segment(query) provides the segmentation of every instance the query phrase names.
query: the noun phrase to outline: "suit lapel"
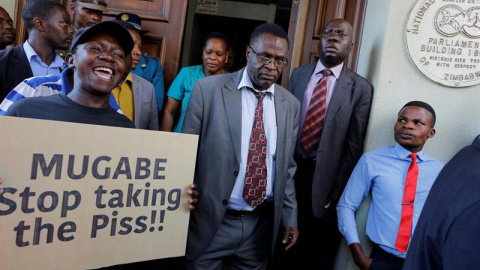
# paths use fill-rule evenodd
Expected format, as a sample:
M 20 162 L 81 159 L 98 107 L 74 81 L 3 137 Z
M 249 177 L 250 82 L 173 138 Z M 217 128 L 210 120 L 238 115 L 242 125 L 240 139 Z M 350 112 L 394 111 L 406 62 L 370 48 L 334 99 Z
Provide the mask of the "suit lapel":
M 351 73 L 345 65 L 336 83 L 335 89 L 332 95 L 329 106 L 327 111 L 326 120 L 324 124 L 324 129 L 327 127 L 335 116 L 344 101 L 347 100 L 348 95 L 352 86 Z
M 225 84 L 221 90 L 223 94 L 224 103 L 224 107 L 226 112 L 227 120 L 236 156 L 238 161 L 242 160 L 241 159 L 241 143 L 242 125 L 241 127 L 242 119 L 242 104 L 241 100 L 242 98 L 241 91 L 236 88 L 240 82 L 244 68 L 234 74 L 229 81 Z
M 279 149 L 278 145 L 279 146 L 282 146 L 286 144 L 286 139 L 287 135 L 284 133 L 287 131 L 286 124 L 286 116 L 287 118 L 286 111 L 286 100 L 283 94 L 278 88 L 276 84 L 275 85 L 274 101 L 275 103 L 276 122 L 277 128 L 277 153 Z M 281 155 L 276 155 L 279 156 Z
M 134 116 L 134 121 L 136 126 L 139 126 L 140 122 L 141 106 L 142 99 L 141 98 L 141 82 L 136 75 L 132 73 L 132 81 L 133 85 L 132 86 L 133 90 L 134 110 L 135 115 Z
M 13 49 L 13 57 L 15 58 L 11 63 L 11 67 L 9 67 L 17 73 L 16 77 L 28 78 L 33 77 L 33 73 L 29 62 L 26 56 L 25 52 L 23 48 L 23 44 L 21 44 Z
M 314 71 L 316 66 L 316 62 L 306 66 L 304 72 L 299 73 L 298 84 L 298 89 L 301 91 L 296 91 L 294 94 L 298 100 L 302 103 L 303 103 L 304 98 L 304 94 L 306 90 L 311 77 Z

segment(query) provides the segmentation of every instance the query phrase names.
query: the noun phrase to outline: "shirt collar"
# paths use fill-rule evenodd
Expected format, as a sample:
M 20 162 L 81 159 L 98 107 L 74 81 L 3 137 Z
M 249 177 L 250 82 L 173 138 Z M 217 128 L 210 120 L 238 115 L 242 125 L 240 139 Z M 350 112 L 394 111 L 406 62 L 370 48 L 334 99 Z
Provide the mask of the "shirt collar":
M 402 147 L 400 144 L 396 143 L 394 147 L 394 150 L 399 157 L 403 159 L 409 159 L 409 155 L 413 152 L 411 152 Z M 422 150 L 416 153 L 418 157 L 421 161 L 431 160 L 432 158 L 427 155 L 424 151 L 423 148 Z
M 131 88 L 133 84 L 133 77 L 132 72 L 129 72 L 129 73 L 126 78 L 120 85 L 120 86 L 124 84 L 124 83 L 128 83 Z
M 29 62 L 30 64 L 31 62 L 33 57 L 39 58 L 37 59 L 43 63 L 43 62 L 33 48 L 29 43 L 28 41 L 25 41 L 24 45 L 23 43 L 23 48 L 25 52 L 27 58 Z M 67 66 L 65 62 L 58 54 L 59 53 L 55 53 L 55 57 L 54 60 L 50 66 L 54 67 L 58 67 L 64 70 Z
M 28 41 L 25 41 L 25 43 L 23 45 L 24 50 L 27 58 L 30 63 L 32 57 L 35 56 L 39 57 L 38 56 L 31 45 L 30 45 Z
M 260 92 L 260 91 L 254 88 L 252 83 L 248 75 L 246 68 L 243 71 L 242 78 L 237 88 L 239 90 L 243 89 L 245 87 L 253 89 L 258 92 Z M 270 87 L 263 91 L 266 92 L 271 93 L 272 97 L 274 94 L 274 85 L 273 83 Z
M 337 80 L 338 79 L 343 68 L 344 64 L 343 62 L 335 67 L 329 68 L 333 73 L 333 74 Z M 326 69 L 326 67 L 322 64 L 320 60 L 318 60 L 314 72 L 315 76 L 320 76 L 319 72 L 320 73 L 323 69 Z

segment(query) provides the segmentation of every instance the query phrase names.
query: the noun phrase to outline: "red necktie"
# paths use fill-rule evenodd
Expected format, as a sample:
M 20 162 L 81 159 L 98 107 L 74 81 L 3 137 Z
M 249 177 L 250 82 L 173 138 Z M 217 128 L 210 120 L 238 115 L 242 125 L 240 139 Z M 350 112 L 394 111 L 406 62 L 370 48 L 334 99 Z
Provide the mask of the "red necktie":
M 267 141 L 263 121 L 263 100 L 266 94 L 265 92 L 258 92 L 252 91 L 258 99 L 257 105 L 255 109 L 255 116 L 250 139 L 248 156 L 247 161 L 247 167 L 243 193 L 243 197 L 250 206 L 254 208 L 260 204 L 266 197 L 267 175 L 266 161 L 267 147 Z
M 318 146 L 321 136 L 321 132 L 323 127 L 323 123 L 326 111 L 327 78 L 332 74 L 332 71 L 328 69 L 324 69 L 320 72 L 324 75 L 319 81 L 313 91 L 310 101 L 304 124 L 302 130 L 301 140 L 300 142 L 304 150 L 308 153 L 312 151 Z
M 403 252 L 407 251 L 411 234 L 412 228 L 412 220 L 414 208 L 414 203 L 417 183 L 418 173 L 419 171 L 416 160 L 417 154 L 411 152 L 410 156 L 412 160 L 408 170 L 406 179 L 402 204 L 402 215 L 396 241 L 395 246 L 399 252 Z

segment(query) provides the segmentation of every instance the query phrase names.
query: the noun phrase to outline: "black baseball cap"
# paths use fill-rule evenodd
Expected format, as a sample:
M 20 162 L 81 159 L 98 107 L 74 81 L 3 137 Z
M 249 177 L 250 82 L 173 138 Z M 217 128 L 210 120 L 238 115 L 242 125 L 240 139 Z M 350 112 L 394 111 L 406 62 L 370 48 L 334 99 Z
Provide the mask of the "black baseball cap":
M 140 16 L 137 15 L 132 13 L 121 13 L 116 16 L 116 20 L 119 20 L 130 23 L 140 34 L 144 34 L 149 32 L 148 30 L 144 30 L 141 25 L 141 20 Z
M 74 36 L 71 44 L 70 51 L 72 51 L 79 45 L 85 43 L 88 39 L 97 34 L 102 33 L 107 34 L 114 37 L 118 42 L 124 51 L 125 55 L 130 54 L 133 48 L 134 44 L 133 40 L 130 34 L 127 29 L 118 23 L 113 21 L 102 21 L 92 26 L 80 29 L 76 32 Z

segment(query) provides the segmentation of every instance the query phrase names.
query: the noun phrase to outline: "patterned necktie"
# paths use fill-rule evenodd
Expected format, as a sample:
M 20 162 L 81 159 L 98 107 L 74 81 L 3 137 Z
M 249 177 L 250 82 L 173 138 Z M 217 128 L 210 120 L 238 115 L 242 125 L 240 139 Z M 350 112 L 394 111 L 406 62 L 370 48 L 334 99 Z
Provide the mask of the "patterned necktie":
M 242 196 L 250 206 L 254 208 L 260 204 L 266 198 L 267 174 L 266 161 L 267 147 L 267 143 L 263 121 L 263 100 L 266 94 L 265 92 L 258 92 L 252 91 L 258 99 L 257 105 L 255 109 L 255 116 L 253 124 L 249 146 L 246 174 Z
M 327 79 L 332 73 L 332 71 L 328 69 L 323 69 L 321 72 L 323 75 L 322 79 L 318 82 L 313 91 L 310 101 L 304 124 L 302 130 L 301 141 L 300 141 L 303 148 L 308 154 L 315 149 L 318 145 L 321 137 L 321 132 L 323 127 L 323 123 L 326 111 L 326 101 L 327 83 Z
M 412 226 L 412 220 L 414 208 L 414 203 L 417 183 L 418 173 L 419 171 L 416 159 L 417 154 L 411 152 L 410 157 L 413 159 L 409 167 L 405 183 L 403 199 L 402 204 L 402 214 L 395 246 L 399 252 L 403 252 L 407 251 L 411 234 Z

